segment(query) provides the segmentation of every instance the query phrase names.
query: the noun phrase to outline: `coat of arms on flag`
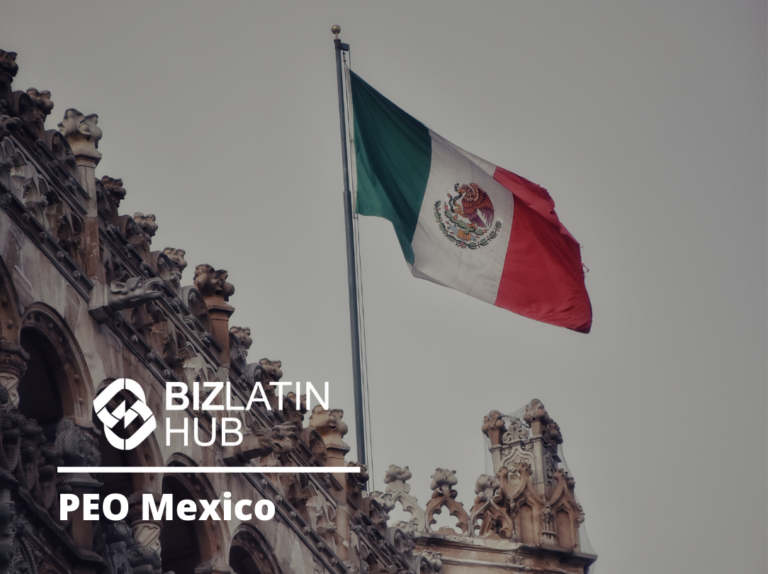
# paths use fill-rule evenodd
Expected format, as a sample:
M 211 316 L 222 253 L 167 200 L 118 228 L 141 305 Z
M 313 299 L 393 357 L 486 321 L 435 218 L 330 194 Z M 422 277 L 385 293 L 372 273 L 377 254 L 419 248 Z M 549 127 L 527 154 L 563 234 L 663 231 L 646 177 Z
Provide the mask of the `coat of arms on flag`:
M 447 238 L 461 248 L 477 249 L 486 246 L 497 236 L 502 224 L 500 220 L 494 221 L 494 210 L 492 202 L 487 193 L 476 183 L 462 184 L 456 183 L 454 189 L 459 195 L 453 196 L 449 193 L 447 202 L 437 201 L 434 206 L 438 226 Z M 444 212 L 441 216 L 441 205 Z

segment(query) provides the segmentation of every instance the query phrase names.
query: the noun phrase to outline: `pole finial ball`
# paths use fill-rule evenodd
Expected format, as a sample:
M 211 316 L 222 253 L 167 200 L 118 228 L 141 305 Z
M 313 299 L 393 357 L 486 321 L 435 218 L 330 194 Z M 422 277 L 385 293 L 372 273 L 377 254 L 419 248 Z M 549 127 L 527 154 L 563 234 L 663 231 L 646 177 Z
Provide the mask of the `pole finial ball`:
M 332 33 L 336 35 L 337 38 L 339 33 L 340 33 L 341 29 L 339 25 L 333 25 L 331 29 Z

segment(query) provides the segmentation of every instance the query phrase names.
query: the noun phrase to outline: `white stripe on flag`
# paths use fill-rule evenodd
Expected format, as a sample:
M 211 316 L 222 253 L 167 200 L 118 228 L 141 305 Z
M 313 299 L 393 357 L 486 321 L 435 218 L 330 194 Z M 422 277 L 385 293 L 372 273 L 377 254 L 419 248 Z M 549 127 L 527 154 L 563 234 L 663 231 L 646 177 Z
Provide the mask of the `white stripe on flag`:
M 514 196 L 493 178 L 495 166 L 455 146 L 430 130 L 432 141 L 432 162 L 426 190 L 412 244 L 415 256 L 412 275 L 455 289 L 492 304 L 496 301 L 510 235 L 514 210 Z M 494 209 L 494 223 L 501 220 L 502 224 L 497 235 L 489 244 L 476 249 L 462 248 L 446 236 L 440 228 L 435 213 L 435 203 L 441 201 L 438 210 L 445 223 L 446 216 L 443 207 L 450 197 L 457 195 L 453 188 L 457 184 L 476 183 L 490 196 Z

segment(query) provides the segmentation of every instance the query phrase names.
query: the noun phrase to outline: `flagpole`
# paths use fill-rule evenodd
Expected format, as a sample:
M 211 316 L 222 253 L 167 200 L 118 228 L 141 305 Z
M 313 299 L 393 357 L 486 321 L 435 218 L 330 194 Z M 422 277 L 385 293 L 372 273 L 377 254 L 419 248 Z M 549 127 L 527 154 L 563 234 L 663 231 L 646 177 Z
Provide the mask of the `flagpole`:
M 338 36 L 341 30 L 338 25 L 333 25 L 332 31 L 335 35 L 334 43 L 335 47 L 340 123 L 344 185 L 343 199 L 344 203 L 349 297 L 352 356 L 354 399 L 356 426 L 356 439 L 359 464 L 366 464 L 365 429 L 363 407 L 361 361 L 357 291 L 357 277 L 354 241 L 352 201 L 349 178 L 346 126 L 344 103 L 342 67 L 341 59 L 343 51 L 349 51 L 349 45 L 342 43 Z

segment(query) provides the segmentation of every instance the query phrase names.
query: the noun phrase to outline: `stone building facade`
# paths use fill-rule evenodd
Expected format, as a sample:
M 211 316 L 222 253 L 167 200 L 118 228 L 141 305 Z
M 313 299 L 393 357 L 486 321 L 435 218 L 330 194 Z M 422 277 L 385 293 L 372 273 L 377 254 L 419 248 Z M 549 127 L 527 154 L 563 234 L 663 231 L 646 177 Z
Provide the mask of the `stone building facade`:
M 120 178 L 94 174 L 100 160 L 98 115 L 67 109 L 56 130 L 44 127 L 54 105 L 49 91 L 13 91 L 12 83 L 17 71 L 16 53 L 0 51 L 0 571 L 38 573 L 180 574 L 435 573 L 451 574 L 500 572 L 585 573 L 597 557 L 582 551 L 579 532 L 584 513 L 574 496 L 574 483 L 558 462 L 559 428 L 539 401 L 533 400 L 522 415 L 508 418 L 493 410 L 482 423 L 493 459 L 494 473 L 478 477 L 474 505 L 468 510 L 457 500 L 455 472 L 438 468 L 432 478 L 430 500 L 423 507 L 410 493 L 408 467 L 391 466 L 386 472 L 384 493 L 366 491 L 367 473 L 273 474 L 59 473 L 59 466 L 348 466 L 343 412 L 316 406 L 311 413 L 290 394 L 279 411 L 272 383 L 281 380 L 281 362 L 267 359 L 249 363 L 250 330 L 231 325 L 233 288 L 225 271 L 203 263 L 189 273 L 182 248 L 153 249 L 152 239 L 158 227 L 153 214 L 120 214 L 120 204 L 127 194 Z M 247 435 L 239 447 L 223 446 L 217 437 L 211 446 L 166 447 L 161 426 L 134 450 L 117 450 L 106 440 L 102 422 L 94 415 L 94 399 L 116 378 L 137 380 L 156 419 L 172 418 L 176 429 L 196 416 L 207 440 L 217 419 L 190 409 L 166 412 L 164 396 L 168 381 L 232 381 L 234 400 L 244 405 L 255 383 L 263 383 L 273 410 L 258 404 L 240 416 Z M 158 499 L 165 493 L 196 500 L 220 499 L 228 491 L 234 499 L 272 500 L 277 511 L 269 522 L 145 520 L 138 510 L 143 494 Z M 60 494 L 119 493 L 127 497 L 131 507 L 124 521 L 87 521 L 80 512 L 60 521 Z M 456 519 L 456 527 L 435 529 L 435 515 L 444 511 Z M 412 518 L 394 523 L 387 514 L 399 504 Z M 131 397 L 118 395 L 109 403 L 114 407 Z

